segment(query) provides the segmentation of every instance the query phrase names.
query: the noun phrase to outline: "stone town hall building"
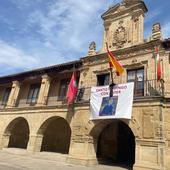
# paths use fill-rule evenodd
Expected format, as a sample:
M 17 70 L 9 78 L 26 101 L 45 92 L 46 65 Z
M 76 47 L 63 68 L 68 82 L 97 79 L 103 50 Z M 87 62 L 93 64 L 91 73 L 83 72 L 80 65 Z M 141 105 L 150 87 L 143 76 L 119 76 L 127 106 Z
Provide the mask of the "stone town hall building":
M 104 23 L 104 31 L 103 46 L 101 50 L 96 52 L 95 42 L 90 44 L 88 55 L 76 61 L 71 62 L 25 72 L 0 78 L 0 148 L 23 148 L 32 153 L 45 151 L 61 153 L 66 155 L 66 161 L 70 163 L 86 165 L 92 165 L 98 163 L 105 163 L 124 164 L 137 170 L 170 170 L 170 39 L 162 39 L 161 31 L 161 27 L 159 23 L 153 24 L 152 33 L 148 40 L 144 40 L 144 19 L 147 8 L 145 4 L 142 0 L 123 0 L 123 2 L 109 8 L 102 16 Z M 110 79 L 107 57 L 105 46 L 107 40 L 110 49 L 116 56 L 124 66 L 125 71 L 122 76 L 116 78 L 114 83 L 124 83 L 134 81 L 135 83 L 132 120 L 102 120 L 90 121 L 90 105 L 89 101 L 90 97 L 90 87 L 98 85 L 105 85 L 109 83 Z M 76 71 L 77 81 L 79 81 L 79 90 L 74 105 L 68 106 L 65 99 L 67 87 L 74 67 Z M 158 47 L 161 59 L 162 73 L 162 80 L 157 82 L 156 78 L 155 47 Z M 127 107 L 125 103 L 122 107 Z

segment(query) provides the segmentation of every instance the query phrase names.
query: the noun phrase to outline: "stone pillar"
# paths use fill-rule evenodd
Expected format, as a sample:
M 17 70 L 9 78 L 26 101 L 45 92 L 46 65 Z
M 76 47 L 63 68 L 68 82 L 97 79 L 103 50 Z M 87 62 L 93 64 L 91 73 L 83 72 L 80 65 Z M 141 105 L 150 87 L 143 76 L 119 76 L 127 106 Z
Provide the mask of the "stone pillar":
M 4 146 L 3 145 L 4 134 L 0 134 L 0 150 L 3 149 Z
M 16 102 L 19 94 L 20 88 L 20 83 L 17 81 L 13 81 L 12 84 L 13 82 L 12 87 L 8 100 L 7 105 L 8 108 L 15 107 Z
M 29 140 L 27 148 L 28 153 L 29 152 L 40 152 L 43 138 L 43 135 L 42 135 L 33 134 L 29 136 Z
M 44 75 L 43 74 L 42 79 L 40 90 L 38 99 L 37 104 L 37 105 L 42 106 L 47 104 L 47 99 L 50 86 L 50 77 L 48 75 Z
M 83 165 L 87 166 L 91 165 L 95 165 L 97 164 L 96 153 L 96 147 L 97 145 L 95 139 L 88 135 L 84 136 L 83 133 L 81 136 L 77 135 L 78 136 L 72 136 L 72 138 L 70 146 L 69 155 L 67 159 L 67 162 L 73 164 Z
M 8 134 L 4 134 L 3 133 L 2 138 L 1 148 L 8 148 L 10 137 L 12 135 Z
M 0 134 L 0 151 L 3 147 L 3 134 Z
M 135 164 L 133 168 L 134 170 L 140 162 L 140 152 L 141 154 L 140 149 L 140 145 L 136 139 L 135 155 Z
M 164 163 L 165 158 L 164 153 L 164 148 L 165 146 L 163 141 L 145 140 L 139 139 L 141 140 L 136 140 L 136 149 L 135 164 L 133 168 L 135 170 L 165 170 Z

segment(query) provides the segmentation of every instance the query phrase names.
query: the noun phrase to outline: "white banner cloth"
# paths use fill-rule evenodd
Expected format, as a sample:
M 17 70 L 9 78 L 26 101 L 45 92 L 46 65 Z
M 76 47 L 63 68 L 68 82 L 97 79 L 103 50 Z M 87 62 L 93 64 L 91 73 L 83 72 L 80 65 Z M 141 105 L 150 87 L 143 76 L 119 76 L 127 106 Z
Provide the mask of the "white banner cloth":
M 92 87 L 91 90 L 90 106 L 91 114 L 90 120 L 103 119 L 121 119 L 119 118 L 127 119 L 131 119 L 132 111 L 133 97 L 134 91 L 133 93 L 134 88 L 134 84 L 132 81 L 131 83 L 121 84 L 115 85 L 113 88 L 113 97 L 109 97 L 110 93 L 110 89 L 109 86 L 104 86 Z

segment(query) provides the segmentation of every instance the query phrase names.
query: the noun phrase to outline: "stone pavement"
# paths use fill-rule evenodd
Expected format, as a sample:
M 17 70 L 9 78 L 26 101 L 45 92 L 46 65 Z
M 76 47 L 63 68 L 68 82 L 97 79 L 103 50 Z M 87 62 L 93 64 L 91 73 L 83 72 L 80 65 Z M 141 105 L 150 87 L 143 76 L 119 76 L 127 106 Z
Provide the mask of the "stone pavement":
M 51 160 L 50 161 L 49 155 L 52 155 L 54 158 L 55 154 L 54 153 L 50 154 L 49 153 L 40 155 L 35 155 L 29 154 L 23 151 L 24 152 L 18 152 L 18 150 L 12 149 L 8 149 L 0 151 L 0 170 L 96 170 L 94 169 L 103 170 L 128 170 L 124 168 L 111 166 L 99 165 L 91 167 L 86 167 L 82 166 L 74 165 L 67 164 L 61 161 Z

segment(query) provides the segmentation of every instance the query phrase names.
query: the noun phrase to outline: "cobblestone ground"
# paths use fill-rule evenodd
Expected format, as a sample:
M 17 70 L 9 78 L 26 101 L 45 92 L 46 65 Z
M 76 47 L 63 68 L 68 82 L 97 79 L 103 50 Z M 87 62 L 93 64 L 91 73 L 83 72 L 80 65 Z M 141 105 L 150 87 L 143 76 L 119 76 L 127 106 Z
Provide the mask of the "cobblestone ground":
M 97 170 L 95 169 L 102 170 L 126 170 L 128 169 L 124 168 L 112 166 L 99 165 L 91 167 L 87 167 L 75 165 L 70 165 L 60 161 L 45 159 L 44 155 L 42 158 L 41 156 L 37 157 L 27 154 L 15 154 L 14 149 L 12 152 L 2 151 L 0 151 L 0 170 Z

